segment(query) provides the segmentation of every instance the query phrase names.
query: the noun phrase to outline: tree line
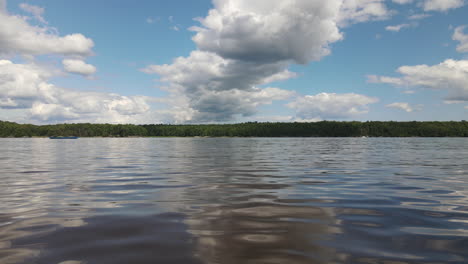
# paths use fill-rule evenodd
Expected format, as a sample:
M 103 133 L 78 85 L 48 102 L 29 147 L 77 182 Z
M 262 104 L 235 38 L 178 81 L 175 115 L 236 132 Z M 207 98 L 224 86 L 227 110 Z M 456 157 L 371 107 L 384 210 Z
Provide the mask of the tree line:
M 411 122 L 377 121 L 359 122 L 355 121 L 349 122 L 327 121 L 304 123 L 297 122 L 291 123 L 265 123 L 253 122 L 234 124 L 176 125 L 159 124 L 147 125 L 117 124 L 93 124 L 89 123 L 44 125 L 20 124 L 12 122 L 0 121 L 0 137 L 39 137 L 62 136 L 97 137 L 193 137 L 197 136 L 204 137 L 364 137 L 468 137 L 468 122 L 464 121 L 458 122 L 453 121 L 445 122 Z

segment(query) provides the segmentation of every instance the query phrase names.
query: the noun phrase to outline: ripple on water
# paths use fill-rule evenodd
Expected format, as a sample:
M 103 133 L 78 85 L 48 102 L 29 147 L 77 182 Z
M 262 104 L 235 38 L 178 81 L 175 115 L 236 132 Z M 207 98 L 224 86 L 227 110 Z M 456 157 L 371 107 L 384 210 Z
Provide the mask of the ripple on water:
M 356 138 L 305 139 L 271 138 L 221 138 L 84 139 L 72 143 L 32 139 L 0 140 L 0 168 L 0 263 L 7 264 L 179 263 L 298 263 L 468 263 L 468 152 L 468 139 L 390 139 L 380 138 L 364 140 Z

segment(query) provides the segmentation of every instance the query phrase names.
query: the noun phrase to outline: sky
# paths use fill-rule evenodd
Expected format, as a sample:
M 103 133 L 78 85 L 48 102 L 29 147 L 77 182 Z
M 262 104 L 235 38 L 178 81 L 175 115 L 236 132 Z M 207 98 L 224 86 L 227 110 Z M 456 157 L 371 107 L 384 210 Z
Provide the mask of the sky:
M 323 120 L 433 121 L 468 120 L 468 0 L 190 0 L 120 0 L 106 1 L 86 0 L 74 1 L 52 0 L 0 0 L 0 120 L 36 124 L 73 123 L 114 123 L 153 124 L 265 122 L 311 122 Z

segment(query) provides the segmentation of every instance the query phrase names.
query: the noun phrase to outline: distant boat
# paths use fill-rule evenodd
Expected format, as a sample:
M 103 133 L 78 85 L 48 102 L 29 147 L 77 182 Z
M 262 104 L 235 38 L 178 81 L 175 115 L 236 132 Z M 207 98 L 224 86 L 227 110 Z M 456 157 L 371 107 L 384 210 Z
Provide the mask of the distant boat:
M 69 137 L 63 136 L 51 136 L 53 137 L 49 137 L 49 139 L 77 139 L 80 137 L 74 136 L 67 136 Z

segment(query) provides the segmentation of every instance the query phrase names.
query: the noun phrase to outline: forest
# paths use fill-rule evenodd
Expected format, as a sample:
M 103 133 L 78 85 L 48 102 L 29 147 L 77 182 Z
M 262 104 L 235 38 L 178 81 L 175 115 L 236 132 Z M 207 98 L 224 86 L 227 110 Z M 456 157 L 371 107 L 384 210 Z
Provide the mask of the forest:
M 0 137 L 38 137 L 61 136 L 96 137 L 468 137 L 468 121 L 428 122 L 413 122 L 375 121 L 359 122 L 355 121 L 349 122 L 327 121 L 304 123 L 300 122 L 288 123 L 265 123 L 253 122 L 234 124 L 201 124 L 173 125 L 161 124 L 143 125 L 121 124 L 93 124 L 89 123 L 44 125 L 20 124 L 12 122 L 0 121 Z

